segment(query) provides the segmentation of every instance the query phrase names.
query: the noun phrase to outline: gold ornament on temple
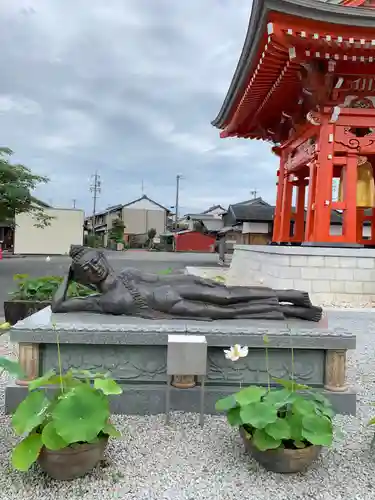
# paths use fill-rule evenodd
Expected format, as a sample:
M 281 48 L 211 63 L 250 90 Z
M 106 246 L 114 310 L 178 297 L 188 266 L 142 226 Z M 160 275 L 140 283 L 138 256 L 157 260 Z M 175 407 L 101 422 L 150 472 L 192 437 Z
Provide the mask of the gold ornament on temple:
M 358 156 L 357 173 L 357 182 L 356 191 L 357 207 L 370 208 L 375 206 L 375 185 L 372 165 L 366 156 Z M 345 201 L 345 192 L 346 171 L 344 167 L 341 172 L 339 190 L 339 201 Z

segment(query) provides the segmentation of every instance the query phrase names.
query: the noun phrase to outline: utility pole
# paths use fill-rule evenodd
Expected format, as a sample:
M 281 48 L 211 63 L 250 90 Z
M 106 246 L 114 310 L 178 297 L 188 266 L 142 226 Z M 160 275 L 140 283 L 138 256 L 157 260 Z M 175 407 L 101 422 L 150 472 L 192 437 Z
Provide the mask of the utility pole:
M 73 208 L 76 208 L 76 201 L 78 200 L 74 199 L 72 200 L 73 204 Z
M 257 189 L 253 189 L 255 190 L 251 190 L 250 193 L 252 197 L 252 199 L 256 199 L 257 197 L 258 192 Z
M 179 201 L 179 194 L 180 184 L 180 180 L 182 177 L 181 175 L 177 175 L 176 178 L 176 193 L 175 212 L 175 231 L 177 231 L 178 227 L 178 219 Z
M 92 181 L 90 186 L 90 190 L 93 194 L 93 220 L 92 227 L 94 233 L 95 218 L 97 201 L 97 200 L 99 193 L 100 195 L 101 189 L 101 183 L 100 176 L 97 171 L 96 171 L 94 175 L 92 177 Z

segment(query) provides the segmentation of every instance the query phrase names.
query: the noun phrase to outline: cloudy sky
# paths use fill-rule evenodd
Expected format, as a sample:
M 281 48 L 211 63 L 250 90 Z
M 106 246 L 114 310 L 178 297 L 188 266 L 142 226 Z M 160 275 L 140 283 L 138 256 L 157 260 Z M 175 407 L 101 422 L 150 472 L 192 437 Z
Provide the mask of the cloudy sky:
M 56 206 L 71 207 L 75 198 L 78 206 L 92 212 L 92 196 L 89 190 L 91 175 L 97 170 L 101 177 L 102 187 L 97 209 L 103 209 L 109 205 L 128 202 L 142 195 L 142 180 L 145 194 L 166 206 L 174 205 L 176 174 L 182 174 L 180 201 L 182 212 L 203 210 L 214 204 L 226 205 L 250 198 L 250 191 L 255 189 L 270 202 L 274 202 L 276 161 L 267 144 L 236 139 L 220 139 L 218 130 L 209 123 L 217 114 L 225 96 L 242 48 L 251 7 L 251 0 L 109 0 L 0 0 L 0 143 L 15 150 L 15 160 L 50 178 L 50 183 L 37 190 L 40 197 Z

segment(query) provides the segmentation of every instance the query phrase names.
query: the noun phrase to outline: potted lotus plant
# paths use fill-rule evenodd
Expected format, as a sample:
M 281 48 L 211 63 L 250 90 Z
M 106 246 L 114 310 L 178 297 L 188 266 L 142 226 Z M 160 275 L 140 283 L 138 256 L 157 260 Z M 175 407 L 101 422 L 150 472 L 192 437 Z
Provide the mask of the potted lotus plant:
M 10 299 L 4 302 L 4 313 L 6 321 L 12 325 L 51 304 L 52 299 L 55 293 L 62 282 L 63 278 L 58 276 L 46 276 L 33 278 L 25 274 L 17 274 L 13 276 L 16 286 L 16 290 L 9 293 Z M 70 284 L 67 294 L 70 297 L 80 297 L 92 294 L 94 290 L 74 282 Z
M 268 375 L 268 383 L 266 387 L 262 386 L 251 386 L 241 389 L 236 393 L 217 401 L 216 410 L 226 412 L 228 422 L 231 426 L 238 427 L 246 449 L 260 464 L 270 471 L 281 473 L 290 473 L 303 471 L 320 455 L 322 447 L 331 445 L 333 436 L 332 418 L 334 413 L 330 403 L 323 395 L 307 386 L 296 383 L 291 375 L 293 380 L 285 380 L 272 378 Z M 248 355 L 248 347 L 236 345 L 225 351 L 226 358 L 235 361 Z M 268 372 L 268 353 L 266 349 L 266 363 Z
M 38 462 L 43 471 L 53 478 L 61 480 L 69 480 L 82 476 L 94 468 L 102 460 L 109 437 L 120 437 L 119 433 L 110 421 L 109 396 L 121 394 L 123 389 L 106 374 L 97 374 L 86 371 L 78 371 L 70 370 L 64 374 L 51 370 L 39 378 L 30 382 L 28 386 L 29 393 L 25 399 L 20 403 L 12 417 L 12 425 L 16 434 L 24 437 L 15 447 L 12 454 L 12 464 L 15 469 L 26 472 L 34 462 Z M 53 391 L 45 391 L 50 387 Z

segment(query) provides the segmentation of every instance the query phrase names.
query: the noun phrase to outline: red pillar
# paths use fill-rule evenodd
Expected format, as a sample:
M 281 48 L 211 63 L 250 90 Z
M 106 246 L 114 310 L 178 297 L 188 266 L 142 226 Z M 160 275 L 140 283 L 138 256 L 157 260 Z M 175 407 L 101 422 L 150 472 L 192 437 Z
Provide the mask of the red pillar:
M 316 181 L 317 175 L 316 171 L 317 169 L 316 162 L 314 161 L 309 164 L 309 180 L 308 187 L 309 185 L 308 196 L 307 211 L 306 218 L 305 241 L 311 241 L 311 238 L 314 232 L 315 218 L 315 208 L 316 186 Z
M 290 230 L 292 210 L 292 203 L 293 185 L 289 178 L 290 174 L 286 174 L 284 177 L 283 194 L 283 200 L 281 213 L 280 242 L 289 242 L 291 238 L 290 234 Z
M 283 200 L 283 192 L 285 179 L 284 176 L 285 164 L 284 155 L 282 154 L 280 161 L 280 166 L 278 172 L 277 189 L 276 200 L 276 204 L 274 216 L 273 231 L 273 236 L 272 240 L 275 242 L 281 242 L 281 219 Z
M 321 125 L 319 143 L 319 149 L 317 167 L 315 205 L 315 220 L 311 241 L 318 243 L 330 241 L 330 225 L 332 197 L 333 164 L 334 142 L 334 125 L 329 123 L 326 117 L 326 121 Z
M 305 201 L 306 183 L 304 178 L 298 180 L 297 187 L 296 213 L 295 216 L 293 241 L 300 242 L 305 242 Z

